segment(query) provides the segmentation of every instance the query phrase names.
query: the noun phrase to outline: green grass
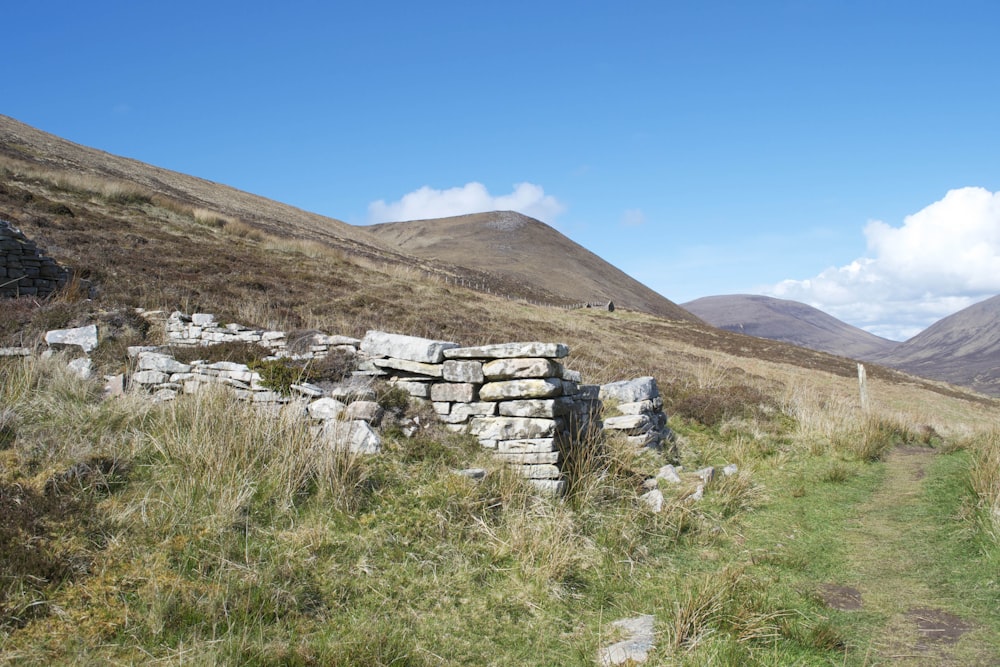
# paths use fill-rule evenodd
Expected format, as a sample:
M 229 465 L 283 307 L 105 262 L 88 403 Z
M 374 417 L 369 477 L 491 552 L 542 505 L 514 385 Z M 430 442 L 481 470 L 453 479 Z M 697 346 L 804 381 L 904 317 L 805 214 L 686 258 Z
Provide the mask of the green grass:
M 315 448 L 306 427 L 290 411 L 277 415 L 260 412 L 219 390 L 156 406 L 136 397 L 101 402 L 97 385 L 71 376 L 59 357 L 0 362 L 0 410 L 4 443 L 0 451 L 0 485 L 3 585 L 0 589 L 0 659 L 21 664 L 181 662 L 252 665 L 592 664 L 598 648 L 612 640 L 609 623 L 622 617 L 653 613 L 658 633 L 652 664 L 869 664 L 886 651 L 886 637 L 900 622 L 891 605 L 933 606 L 975 621 L 978 628 L 953 650 L 969 660 L 996 646 L 998 545 L 984 523 L 986 495 L 973 490 L 971 470 L 987 471 L 988 437 L 928 458 L 920 481 L 901 475 L 895 455 L 876 463 L 863 450 L 824 444 L 781 409 L 738 411 L 712 425 L 684 416 L 672 422 L 681 437 L 684 469 L 738 461 L 739 473 L 715 478 L 697 504 L 683 498 L 688 491 L 664 486 L 665 510 L 654 515 L 639 498 L 643 482 L 666 461 L 611 440 L 574 462 L 572 491 L 566 499 L 541 497 L 467 437 L 432 428 L 409 440 L 390 428 L 381 456 L 362 457 Z M 853 612 L 831 610 L 820 597 L 822 583 L 864 587 L 865 607 Z M 488 468 L 486 480 L 477 483 L 451 471 L 472 465 Z M 875 559 L 867 537 L 882 529 Z M 862 432 L 851 420 L 841 428 L 846 435 Z M 896 427 L 874 431 L 898 437 Z M 420 408 L 400 401 L 399 411 Z

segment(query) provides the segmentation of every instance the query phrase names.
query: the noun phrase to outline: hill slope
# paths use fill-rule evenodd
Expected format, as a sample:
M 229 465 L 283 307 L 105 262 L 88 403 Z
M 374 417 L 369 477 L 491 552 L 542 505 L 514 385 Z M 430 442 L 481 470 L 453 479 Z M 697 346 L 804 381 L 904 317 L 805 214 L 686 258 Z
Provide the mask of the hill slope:
M 161 168 L 80 145 L 34 128 L 4 115 L 0 115 L 0 155 L 43 167 L 69 172 L 79 176 L 94 176 L 113 179 L 143 187 L 159 195 L 173 198 L 194 206 L 202 206 L 225 215 L 238 217 L 267 231 L 280 231 L 293 235 L 318 237 L 341 242 L 356 247 L 358 243 L 377 245 L 364 231 L 341 221 L 309 212 L 214 182 Z
M 782 341 L 809 348 L 855 359 L 868 360 L 887 353 L 899 344 L 847 324 L 817 309 L 802 303 L 756 295 L 725 295 L 701 298 L 681 305 L 707 322 L 720 328 L 763 338 Z
M 886 353 L 877 357 L 875 361 L 921 376 L 970 387 L 986 394 L 1000 395 L 1000 294 L 945 318 Z
M 525 281 L 539 285 L 568 302 L 613 302 L 618 307 L 646 312 L 670 319 L 692 320 L 689 313 L 544 223 L 516 212 L 502 211 L 427 220 L 385 223 L 368 228 L 374 236 L 403 252 L 425 259 L 436 259 L 502 275 L 516 281 Z
M 462 219 L 393 224 L 371 232 L 220 185 L 74 144 L 0 116 L 0 217 L 14 223 L 58 261 L 75 269 L 96 286 L 99 299 L 44 323 L 49 329 L 82 322 L 102 309 L 125 306 L 215 312 L 221 319 L 284 329 L 311 328 L 357 336 L 373 328 L 475 344 L 522 340 L 562 340 L 573 349 L 575 367 L 595 382 L 641 375 L 689 379 L 719 352 L 729 365 L 739 358 L 782 385 L 786 374 L 805 372 L 817 378 L 852 378 L 857 370 L 848 360 L 780 342 L 746 336 L 711 327 L 539 222 L 518 217 L 514 234 L 499 228 L 497 242 L 512 236 L 511 251 L 529 244 L 571 254 L 568 266 L 581 262 L 596 291 L 626 284 L 635 302 L 625 301 L 615 292 L 581 291 L 580 301 L 608 296 L 638 312 L 570 311 L 530 306 L 442 282 L 434 275 L 464 275 L 502 288 L 522 289 L 526 297 L 546 302 L 554 295 L 533 285 L 534 276 L 513 272 L 507 277 L 420 258 L 389 247 L 388 237 L 427 229 L 433 245 L 445 242 L 440 229 L 477 229 Z M 0 317 L 0 345 L 22 345 L 15 318 Z M 912 386 L 914 379 L 884 368 L 872 368 L 869 376 Z M 233 224 L 199 218 L 192 205 L 239 217 Z M 104 193 L 104 184 L 134 183 L 142 192 L 124 197 Z M 979 402 L 978 398 L 946 386 L 917 382 L 922 388 Z M 536 261 L 551 269 L 555 260 L 535 250 Z M 95 181 L 85 187 L 66 177 L 81 175 Z M 498 220 L 497 214 L 480 214 L 471 220 Z M 89 316 L 73 314 L 80 309 L 93 311 Z

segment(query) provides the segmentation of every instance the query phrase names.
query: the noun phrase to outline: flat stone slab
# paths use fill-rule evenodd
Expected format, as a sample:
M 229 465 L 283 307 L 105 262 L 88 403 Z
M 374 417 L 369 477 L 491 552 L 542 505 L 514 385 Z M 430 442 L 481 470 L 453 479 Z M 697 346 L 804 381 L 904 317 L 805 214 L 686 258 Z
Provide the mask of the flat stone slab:
M 367 332 L 360 344 L 361 352 L 371 357 L 389 357 L 423 363 L 439 364 L 445 359 L 444 354 L 446 350 L 458 348 L 458 344 L 451 342 L 435 340 L 371 330 Z
M 443 374 L 443 368 L 441 364 L 427 363 L 395 358 L 382 358 L 378 359 L 372 359 L 372 363 L 377 367 L 385 369 L 399 370 L 404 372 L 436 378 L 441 378 Z
M 629 380 L 625 380 L 602 385 L 600 391 L 600 400 L 614 400 L 620 403 L 632 403 L 647 400 L 651 400 L 660 396 L 655 378 L 648 376 Z
M 556 421 L 549 419 L 506 417 L 477 417 L 470 422 L 470 432 L 482 440 L 515 440 L 547 438 L 553 435 L 555 431 Z
M 556 359 L 568 356 L 570 350 L 565 344 L 557 343 L 527 342 L 518 342 L 469 347 L 458 347 L 444 351 L 444 356 L 448 359 L 496 359 L 526 357 L 538 357 Z
M 645 433 L 652 429 L 653 423 L 647 415 L 641 414 L 635 415 L 626 415 L 604 418 L 604 428 L 607 430 L 624 431 L 633 434 Z
M 448 402 L 469 403 L 477 401 L 476 392 L 478 385 L 467 383 L 456 383 L 444 382 L 431 385 L 430 396 L 432 401 L 439 402 Z
M 98 331 L 96 325 L 87 325 L 89 326 L 67 329 L 53 330 L 46 333 L 44 339 L 47 344 L 51 346 L 80 346 L 86 354 L 92 351 L 98 346 Z
M 628 635 L 628 638 L 599 650 L 598 663 L 603 667 L 610 667 L 629 664 L 643 664 L 648 658 L 649 652 L 654 648 L 655 634 L 655 618 L 651 615 L 645 615 L 634 618 L 618 620 L 610 624 L 613 628 Z
M 483 363 L 483 373 L 488 380 L 498 380 L 532 378 L 555 378 L 562 379 L 563 369 L 561 364 L 550 359 L 542 358 L 512 358 L 508 359 L 499 359 Z
M 444 380 L 451 382 L 476 383 L 480 384 L 485 381 L 485 377 L 483 373 L 483 365 L 481 361 L 473 360 L 446 360 L 442 365 L 442 376 Z
M 573 406 L 573 400 L 565 397 L 553 399 L 526 399 L 506 401 L 499 403 L 499 412 L 501 416 L 540 418 L 552 418 L 569 414 Z
M 482 386 L 479 393 L 480 399 L 486 401 L 499 401 L 511 399 L 521 399 L 550 398 L 560 396 L 563 392 L 563 387 L 561 379 L 532 379 L 510 380 L 486 383 Z
M 169 355 L 155 352 L 141 352 L 138 356 L 138 368 L 141 370 L 154 370 L 169 373 L 186 373 L 191 370 L 191 366 L 177 361 Z
M 538 453 L 556 451 L 556 443 L 554 438 L 534 438 L 530 439 L 500 440 L 496 444 L 496 448 L 499 453 Z

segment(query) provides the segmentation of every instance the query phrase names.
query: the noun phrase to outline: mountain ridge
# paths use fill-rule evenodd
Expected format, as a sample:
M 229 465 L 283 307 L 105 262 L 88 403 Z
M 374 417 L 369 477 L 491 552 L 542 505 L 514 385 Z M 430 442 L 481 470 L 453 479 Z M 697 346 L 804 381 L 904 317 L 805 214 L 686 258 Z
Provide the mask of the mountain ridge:
M 727 330 L 774 340 L 778 340 L 829 353 L 861 360 L 870 360 L 893 349 L 899 343 L 885 339 L 843 322 L 820 310 L 803 303 L 760 295 L 719 295 L 697 299 L 680 305 L 710 324 Z
M 693 319 L 691 314 L 545 223 L 513 211 L 494 211 L 432 219 L 385 223 L 369 226 L 370 232 L 385 243 L 401 251 L 424 259 L 460 263 L 478 270 L 496 273 L 515 280 L 526 280 L 538 284 L 572 302 L 613 302 L 615 306 L 649 313 L 672 319 Z

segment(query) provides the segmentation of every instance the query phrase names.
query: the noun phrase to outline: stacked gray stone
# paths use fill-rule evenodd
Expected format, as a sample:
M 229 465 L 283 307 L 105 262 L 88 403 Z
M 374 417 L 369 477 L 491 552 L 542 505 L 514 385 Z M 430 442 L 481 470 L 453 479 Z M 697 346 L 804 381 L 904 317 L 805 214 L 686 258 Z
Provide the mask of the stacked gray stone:
M 9 222 L 0 219 L 0 297 L 36 296 L 45 297 L 60 289 L 69 281 L 70 272 L 57 264 L 53 259 L 45 256 L 43 250 Z
M 285 396 L 264 386 L 260 374 L 240 363 L 195 361 L 188 365 L 154 349 L 137 347 L 129 349 L 130 355 L 136 358 L 136 370 L 131 377 L 131 386 L 147 390 L 159 401 L 171 400 L 181 392 L 194 393 L 208 385 L 223 385 L 231 388 L 239 399 L 267 406 L 277 406 L 299 400 L 302 404 L 303 413 L 317 423 L 311 429 L 318 442 L 357 453 L 377 453 L 381 448 L 381 439 L 373 428 L 381 421 L 383 411 L 374 399 L 374 392 L 368 387 L 353 385 L 326 390 L 318 386 L 309 384 L 292 385 L 293 396 Z
M 293 385 L 291 398 L 263 386 L 261 375 L 242 363 L 203 361 L 181 363 L 157 347 L 129 348 L 136 365 L 129 384 L 148 391 L 158 400 L 171 400 L 181 393 L 193 393 L 210 384 L 228 385 L 240 399 L 271 407 L 299 400 L 306 415 L 319 422 L 313 429 L 318 439 L 357 452 L 376 452 L 381 444 L 374 430 L 382 415 L 367 380 L 378 375 L 418 399 L 430 401 L 441 422 L 451 429 L 470 433 L 540 490 L 557 493 L 566 488 L 559 465 L 566 451 L 595 444 L 605 430 L 622 432 L 636 446 L 661 447 L 664 440 L 672 441 L 655 381 L 652 376 L 600 386 L 582 384 L 581 375 L 562 365 L 570 350 L 564 344 L 532 342 L 463 347 L 455 343 L 370 330 L 362 340 L 313 332 L 295 342 L 295 353 L 290 352 L 285 332 L 255 329 L 234 324 L 219 325 L 212 314 L 197 313 L 190 316 L 175 311 L 166 321 L 167 341 L 173 345 L 206 346 L 233 341 L 262 344 L 273 351 L 271 358 L 315 359 L 338 350 L 357 356 L 354 382 L 328 389 L 308 384 Z M 76 344 L 86 348 L 83 339 L 96 343 L 96 327 L 47 334 L 50 344 Z M 602 401 L 613 402 L 620 414 L 601 422 Z
M 604 418 L 604 430 L 621 433 L 630 443 L 638 447 L 663 448 L 664 443 L 673 443 L 674 435 L 667 425 L 667 416 L 663 410 L 663 404 L 655 378 L 647 376 L 634 379 L 615 382 L 600 386 L 599 397 L 606 404 L 617 410 L 619 415 Z
M 195 393 L 205 385 L 220 384 L 233 388 L 239 398 L 260 403 L 268 402 L 277 403 L 287 402 L 287 398 L 263 386 L 260 374 L 250 369 L 247 365 L 233 362 L 194 361 L 190 363 L 182 363 L 155 348 L 129 348 L 129 354 L 136 359 L 136 371 L 131 375 L 130 385 L 152 392 L 160 400 L 168 400 L 180 393 Z
M 559 493 L 566 487 L 559 467 L 560 449 L 580 442 L 599 429 L 599 422 L 591 416 L 599 412 L 598 387 L 581 385 L 579 373 L 565 369 L 560 361 L 570 353 L 565 345 L 539 342 L 511 343 L 461 348 L 455 343 L 370 331 L 361 342 L 362 372 L 384 375 L 412 397 L 431 401 L 439 419 L 453 430 L 470 432 L 476 436 L 483 447 L 490 449 L 539 489 Z
M 175 310 L 166 320 L 166 335 L 168 344 L 183 346 L 204 346 L 230 342 L 256 343 L 270 349 L 276 354 L 286 349 L 286 332 L 250 328 L 234 323 L 223 325 L 217 322 L 213 314 L 199 313 L 187 315 Z

